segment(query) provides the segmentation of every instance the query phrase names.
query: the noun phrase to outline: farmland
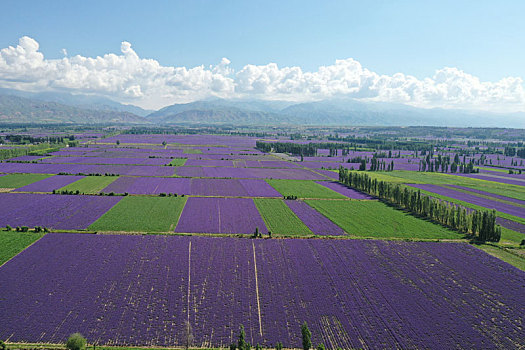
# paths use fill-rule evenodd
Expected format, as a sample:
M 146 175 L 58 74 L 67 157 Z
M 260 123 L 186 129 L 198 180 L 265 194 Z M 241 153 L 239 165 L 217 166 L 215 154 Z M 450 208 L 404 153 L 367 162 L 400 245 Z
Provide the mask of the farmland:
M 266 180 L 267 182 L 284 196 L 296 196 L 300 198 L 323 198 L 338 199 L 344 198 L 344 196 L 315 182 L 310 181 L 298 180 Z
M 525 168 L 515 156 L 504 156 L 510 146 L 520 147 L 513 139 L 501 141 L 465 141 L 464 137 L 431 139 L 427 134 L 442 132 L 430 128 L 414 140 L 397 140 L 406 130 L 396 128 L 392 134 L 380 128 L 295 130 L 293 134 L 287 128 L 227 131 L 221 128 L 168 128 L 160 130 L 136 127 L 75 134 L 79 141 L 71 146 L 0 161 L 0 266 L 0 281 L 7 281 L 0 291 L 0 338 L 15 348 L 22 343 L 63 344 L 71 333 L 80 332 L 95 346 L 183 348 L 188 341 L 187 324 L 192 328 L 192 349 L 227 348 L 238 340 L 239 328 L 243 324 L 248 342 L 272 349 L 281 341 L 286 349 L 301 347 L 301 325 L 307 321 L 314 345 L 322 343 L 329 349 L 402 349 L 485 348 L 511 349 L 522 347 L 524 289 L 525 189 Z M 473 214 L 496 209 L 491 239 L 482 238 L 480 225 L 490 226 L 488 211 L 475 224 Z M 453 160 L 464 170 L 451 170 Z M 465 173 L 470 167 L 479 168 L 481 172 Z M 355 173 L 355 184 L 344 177 Z M 43 130 L 23 131 L 42 135 Z
M 23 250 L 28 246 L 40 238 L 43 234 L 35 233 L 27 233 L 8 231 L 0 231 L 0 245 L 2 248 L 0 251 L 0 266 L 17 254 Z
M 234 341 L 239 324 L 244 323 L 248 341 L 269 347 L 279 341 L 289 347 L 301 342 L 297 329 L 303 321 L 308 321 L 316 343 L 322 342 L 331 348 L 356 348 L 364 344 L 372 348 L 451 348 L 488 347 L 515 348 L 519 343 L 523 313 L 515 306 L 523 303 L 524 276 L 522 272 L 464 243 L 457 243 L 308 240 L 251 240 L 235 238 L 148 236 L 103 236 L 64 234 L 49 234 L 0 269 L 0 280 L 12 281 L 5 286 L 0 304 L 5 313 L 0 320 L 0 337 L 19 342 L 33 341 L 52 343 L 59 342 L 76 330 L 82 329 L 86 337 L 99 344 L 161 346 L 184 343 L 183 323 L 187 320 L 193 325 L 195 346 L 206 347 L 211 343 L 224 347 Z M 488 333 L 482 320 L 487 318 L 494 321 Z M 469 293 L 463 294 L 466 285 L 471 286 Z M 47 254 L 54 258 L 42 261 Z
M 298 218 L 290 208 L 280 199 L 254 199 L 255 203 L 265 222 L 269 230 L 273 233 L 284 235 L 307 235 L 312 234 L 311 230 L 302 222 Z
M 125 197 L 96 221 L 88 227 L 90 230 L 101 231 L 125 231 L 166 232 L 173 231 L 177 223 L 187 198 L 181 197 Z
M 59 189 L 65 191 L 78 191 L 81 193 L 90 194 L 94 194 L 99 192 L 110 184 L 117 179 L 117 177 L 109 176 L 88 176 L 65 186 Z
M 458 234 L 446 229 L 425 221 L 420 220 L 377 201 L 330 201 L 308 200 L 307 203 L 341 227 L 349 234 L 357 236 L 381 238 L 406 238 L 410 237 L 427 238 L 459 238 Z M 378 216 L 382 220 L 376 220 Z
M 0 179 L 0 188 L 19 188 L 49 177 L 49 175 L 33 174 L 9 174 L 11 175 L 1 176 Z

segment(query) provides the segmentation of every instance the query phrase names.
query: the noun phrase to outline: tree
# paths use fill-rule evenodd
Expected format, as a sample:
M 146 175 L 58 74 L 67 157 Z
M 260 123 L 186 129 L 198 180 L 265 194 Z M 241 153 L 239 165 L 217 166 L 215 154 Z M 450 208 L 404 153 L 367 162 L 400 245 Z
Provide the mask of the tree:
M 188 349 L 191 345 L 192 347 L 193 341 L 194 339 L 191 325 L 189 321 L 185 321 L 185 325 L 184 342 L 185 349 Z
M 283 348 L 283 344 L 280 342 L 279 341 L 276 345 L 275 350 L 282 350 Z
M 0 350 L 7 350 L 7 347 L 4 341 L 0 340 Z
M 84 350 L 86 347 L 86 339 L 79 333 L 73 333 L 68 339 L 66 343 L 66 348 L 69 350 Z
M 246 349 L 248 344 L 247 343 L 245 339 L 245 333 L 244 326 L 242 325 L 240 326 L 240 330 L 237 347 L 240 350 L 244 350 Z
M 116 142 L 116 145 L 120 145 L 120 141 L 118 139 Z
M 306 320 L 301 327 L 302 338 L 302 342 L 303 350 L 308 350 L 312 347 L 311 336 L 311 332 L 310 332 L 306 322 Z
M 325 347 L 323 343 L 322 343 L 317 346 L 317 350 L 325 350 Z

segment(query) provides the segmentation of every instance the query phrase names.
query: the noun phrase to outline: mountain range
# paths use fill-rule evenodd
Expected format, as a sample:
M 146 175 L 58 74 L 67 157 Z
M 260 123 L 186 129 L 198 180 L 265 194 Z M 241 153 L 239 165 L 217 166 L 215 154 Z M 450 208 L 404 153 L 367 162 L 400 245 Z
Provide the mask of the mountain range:
M 166 124 L 191 125 L 195 124 L 208 125 L 218 124 L 237 125 L 279 125 L 402 126 L 497 127 L 525 128 L 525 112 L 503 114 L 480 111 L 472 111 L 453 109 L 423 109 L 400 104 L 380 102 L 366 102 L 348 98 L 331 99 L 322 101 L 299 103 L 284 101 L 275 101 L 240 99 L 212 99 L 168 106 L 156 111 L 148 111 L 136 106 L 123 104 L 104 97 L 51 92 L 32 93 L 9 89 L 0 89 L 0 123 L 68 123 L 85 124 L 108 123 L 131 124 Z

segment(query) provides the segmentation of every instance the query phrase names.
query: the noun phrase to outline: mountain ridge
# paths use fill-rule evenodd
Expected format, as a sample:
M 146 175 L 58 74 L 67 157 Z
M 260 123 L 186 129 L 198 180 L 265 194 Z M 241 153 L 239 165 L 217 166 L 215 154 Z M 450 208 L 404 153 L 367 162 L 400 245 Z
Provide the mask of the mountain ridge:
M 6 89 L 0 89 L 0 121 L 8 123 L 51 123 L 58 122 L 86 124 L 101 123 L 149 124 L 242 125 L 303 125 L 314 126 L 318 125 L 333 126 L 430 126 L 471 127 L 500 127 L 525 128 L 525 113 L 496 113 L 481 111 L 436 108 L 426 109 L 400 104 L 359 100 L 348 98 L 338 98 L 309 102 L 298 102 L 251 99 L 210 99 L 170 105 L 153 112 L 131 105 L 124 105 L 107 98 L 91 95 L 73 95 L 68 93 L 48 92 L 37 93 Z

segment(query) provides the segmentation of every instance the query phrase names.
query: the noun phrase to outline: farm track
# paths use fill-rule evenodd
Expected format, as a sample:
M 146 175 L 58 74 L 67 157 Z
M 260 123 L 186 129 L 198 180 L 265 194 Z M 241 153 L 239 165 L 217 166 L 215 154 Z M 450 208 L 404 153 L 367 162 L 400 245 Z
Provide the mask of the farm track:
M 262 329 L 261 312 L 260 303 L 259 292 L 258 277 L 257 264 L 255 246 L 254 242 L 252 241 L 253 256 L 254 262 L 254 272 L 255 278 L 256 296 L 258 312 L 259 333 L 262 338 L 263 335 Z

